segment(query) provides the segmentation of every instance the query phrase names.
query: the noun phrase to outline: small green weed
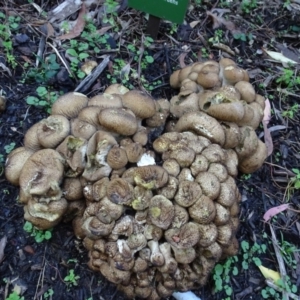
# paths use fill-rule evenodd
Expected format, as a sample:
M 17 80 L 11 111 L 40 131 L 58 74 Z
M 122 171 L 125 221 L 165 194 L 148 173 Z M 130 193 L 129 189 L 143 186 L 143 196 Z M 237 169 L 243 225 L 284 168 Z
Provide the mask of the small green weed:
M 21 20 L 20 17 L 16 16 L 9 16 L 7 19 L 4 13 L 0 12 L 0 39 L 2 39 L 2 46 L 4 50 L 6 57 L 7 62 L 14 68 L 16 67 L 17 63 L 15 58 L 13 54 L 13 45 L 11 37 L 12 32 L 18 29 L 20 20 Z
M 35 67 L 29 69 L 27 73 L 24 73 L 23 77 L 22 82 L 36 82 L 42 84 L 46 84 L 55 77 L 59 70 L 61 66 L 56 62 L 57 58 L 55 54 L 51 54 L 45 58 L 45 61 L 42 60 L 42 58 L 38 57 L 40 64 L 39 68 L 35 68 Z
M 33 225 L 33 224 L 28 221 L 26 221 L 23 227 L 23 229 L 33 237 L 37 243 L 40 243 L 44 241 L 44 240 L 48 240 L 51 239 L 52 235 L 51 231 L 53 230 L 51 229 L 49 229 L 44 231 L 36 229 Z
M 209 39 L 208 41 L 212 44 L 216 44 L 222 42 L 223 36 L 224 33 L 222 29 L 217 29 L 216 31 L 215 29 L 214 36 L 210 38 Z
M 298 111 L 299 106 L 296 102 L 296 104 L 292 105 L 289 109 L 282 112 L 282 116 L 285 117 L 290 118 L 288 119 L 293 119 L 295 115 Z
M 278 83 L 287 88 L 287 90 L 291 91 L 295 90 L 299 85 L 300 87 L 300 76 L 297 76 L 293 70 L 284 68 L 283 73 L 276 79 L 276 83 Z
M 17 292 L 13 291 L 15 292 L 10 293 L 9 297 L 4 300 L 24 300 L 24 297 L 17 294 Z
M 15 142 L 11 142 L 10 144 L 4 146 L 4 147 L 6 154 L 8 154 L 15 148 L 16 144 Z
M 242 0 L 241 5 L 241 9 L 244 13 L 248 14 L 254 9 L 257 7 L 257 1 L 255 0 Z
M 243 33 L 234 33 L 233 35 L 234 39 L 243 41 L 245 42 L 253 40 L 253 36 L 250 32 L 249 34 Z
M 43 298 L 46 299 L 47 299 L 53 296 L 54 294 L 54 290 L 51 288 L 50 288 L 43 294 Z
M 78 285 L 78 281 L 80 278 L 80 276 L 79 275 L 75 275 L 74 270 L 75 269 L 71 269 L 70 268 L 69 273 L 64 279 L 64 280 L 68 286 L 76 286 Z
M 213 272 L 213 277 L 215 284 L 215 291 L 218 292 L 225 291 L 225 292 L 227 296 L 224 300 L 230 300 L 233 291 L 231 286 L 230 283 L 230 279 L 233 274 L 234 276 L 238 274 L 238 270 L 236 266 L 233 265 L 238 261 L 237 255 L 232 257 L 228 258 L 224 264 L 217 264 L 214 269 Z
M 39 97 L 33 96 L 28 96 L 26 99 L 27 104 L 35 106 L 41 108 L 41 107 L 45 109 L 50 115 L 51 111 L 51 108 L 53 104 L 57 99 L 59 97 L 59 93 L 53 91 L 51 92 L 44 87 L 43 86 L 39 86 L 36 90 L 37 96 Z
M 118 25 L 116 21 L 115 20 L 117 17 L 116 7 L 118 6 L 118 2 L 113 0 L 105 0 L 104 6 L 105 8 L 105 14 L 103 18 L 103 22 L 115 27 L 115 31 L 116 30 L 118 29 Z
M 296 189 L 300 189 L 300 170 L 296 168 L 293 168 L 292 170 L 296 175 L 296 176 L 291 178 L 291 181 L 292 187 Z
M 241 177 L 242 180 L 249 180 L 251 178 L 251 174 L 243 174 Z

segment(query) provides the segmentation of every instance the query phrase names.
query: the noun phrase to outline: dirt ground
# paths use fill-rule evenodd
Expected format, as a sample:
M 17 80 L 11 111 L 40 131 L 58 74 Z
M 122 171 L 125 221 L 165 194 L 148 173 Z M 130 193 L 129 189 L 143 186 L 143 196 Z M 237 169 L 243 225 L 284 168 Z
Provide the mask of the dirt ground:
M 0 299 L 7 299 L 14 291 L 21 296 L 8 299 L 75 299 L 82 300 L 99 299 L 112 300 L 125 299 L 124 295 L 99 274 L 89 270 L 87 252 L 74 235 L 71 224 L 63 223 L 53 228 L 51 239 L 38 243 L 34 237 L 24 230 L 23 207 L 18 202 L 18 188 L 10 184 L 4 177 L 4 165 L 7 154 L 14 148 L 21 146 L 27 129 L 46 116 L 52 100 L 59 94 L 74 90 L 81 83 L 82 71 L 70 63 L 70 49 L 76 49 L 78 54 L 84 54 L 78 60 L 82 64 L 85 52 L 99 65 L 105 55 L 110 55 L 110 62 L 101 74 L 84 93 L 90 96 L 102 91 L 111 83 L 122 83 L 129 87 L 143 88 L 149 91 L 154 98 L 171 98 L 177 92 L 169 86 L 169 77 L 174 70 L 197 61 L 218 60 L 222 57 L 232 58 L 241 67 L 247 70 L 256 91 L 271 102 L 271 118 L 268 125 L 273 143 L 273 151 L 260 170 L 248 176 L 239 173 L 237 181 L 242 197 L 240 212 L 240 226 L 237 236 L 240 243 L 244 242 L 236 261 L 231 261 L 227 280 L 223 277 L 223 288 L 217 293 L 215 279 L 212 275 L 206 286 L 193 292 L 204 300 L 231 299 L 283 299 L 280 291 L 277 295 L 268 290 L 265 279 L 255 264 L 258 258 L 265 267 L 281 272 L 273 245 L 278 245 L 289 280 L 287 289 L 299 299 L 300 289 L 300 227 L 299 218 L 300 158 L 298 101 L 300 96 L 300 1 L 275 1 L 191 1 L 183 24 L 178 26 L 166 21 L 161 21 L 158 35 L 153 41 L 145 37 L 147 22 L 144 14 L 128 7 L 126 1 L 118 1 L 117 6 L 114 1 L 105 1 L 109 9 L 105 11 L 103 1 L 92 1 L 88 11 L 95 12 L 89 30 L 98 30 L 100 37 L 95 46 L 82 35 L 83 28 L 69 31 L 75 33 L 73 37 L 59 40 L 57 36 L 66 34 L 68 26 L 77 22 L 80 5 L 68 16 L 59 16 L 50 13 L 63 1 L 37 1 L 1 0 L 0 5 L 0 93 L 7 99 L 6 108 L 0 115 Z M 269 209 L 284 204 L 289 204 L 288 208 L 268 222 L 264 222 L 263 215 Z M 76 276 L 76 286 L 66 280 L 71 270 Z M 70 45 L 70 39 L 89 44 L 88 49 L 83 45 Z M 72 71 L 76 73 L 75 77 L 70 77 L 60 55 Z M 29 106 L 28 96 L 36 97 L 38 104 Z M 47 90 L 46 95 L 36 90 L 41 87 Z M 232 289 L 232 296 L 225 295 L 228 287 Z M 261 125 L 257 131 L 258 136 L 264 132 Z M 277 243 L 272 237 L 271 228 L 277 238 Z M 260 245 L 258 250 L 252 247 L 256 244 Z M 232 273 L 233 268 L 237 270 L 238 275 Z M 58 30 L 66 28 L 64 33 Z M 48 58 L 55 54 L 55 59 Z

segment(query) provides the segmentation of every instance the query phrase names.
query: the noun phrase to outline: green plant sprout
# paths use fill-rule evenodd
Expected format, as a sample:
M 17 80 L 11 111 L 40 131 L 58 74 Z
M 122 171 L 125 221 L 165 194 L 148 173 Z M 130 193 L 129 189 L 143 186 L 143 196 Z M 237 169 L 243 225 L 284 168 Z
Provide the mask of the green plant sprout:
M 293 119 L 295 115 L 296 114 L 297 114 L 299 106 L 297 103 L 293 105 L 287 110 L 282 112 L 282 116 L 285 117 L 290 118 L 288 119 Z
M 79 275 L 75 275 L 74 270 L 75 269 L 71 269 L 70 271 L 69 269 L 69 273 L 64 279 L 64 280 L 67 284 L 69 286 L 76 286 L 78 285 L 78 281 L 80 278 L 80 276 Z
M 43 298 L 46 299 L 47 299 L 53 296 L 54 294 L 54 290 L 51 288 L 50 288 L 43 294 Z
M 11 33 L 14 31 L 18 29 L 20 20 L 21 20 L 19 16 L 9 16 L 7 19 L 4 13 L 0 12 L 0 39 L 2 39 L 2 43 L 1 43 L 5 53 L 7 62 L 14 68 L 18 65 L 15 58 L 13 54 L 13 43 L 11 37 Z
M 8 154 L 15 148 L 16 144 L 15 142 L 11 142 L 10 144 L 4 146 L 4 147 L 6 154 Z
M 57 99 L 59 96 L 59 94 L 58 93 L 53 91 L 51 92 L 44 87 L 43 86 L 39 86 L 36 90 L 38 97 L 32 96 L 28 96 L 26 99 L 27 104 L 32 105 L 38 107 L 43 107 L 50 115 L 51 111 L 51 108 L 53 104 Z
M 282 73 L 276 80 L 276 83 L 278 83 L 285 87 L 286 87 L 287 90 L 292 91 L 297 88 L 300 84 L 300 76 L 296 76 L 294 71 L 290 69 L 286 69 L 286 67 L 283 71 L 283 75 Z
M 44 240 L 48 240 L 51 239 L 52 235 L 51 231 L 53 230 L 51 229 L 49 229 L 44 231 L 36 229 L 31 222 L 27 221 L 26 221 L 23 227 L 23 229 L 33 237 L 37 243 L 40 243 L 44 241 Z
M 236 266 L 233 265 L 238 261 L 237 255 L 232 257 L 228 258 L 224 264 L 218 264 L 214 267 L 213 272 L 213 277 L 215 284 L 215 292 L 218 292 L 225 291 L 225 292 L 227 296 L 224 300 L 231 300 L 230 296 L 231 296 L 233 291 L 231 286 L 230 285 L 230 278 L 233 274 L 235 277 L 238 273 L 238 270 Z
M 22 298 L 18 293 L 14 291 L 15 292 L 10 293 L 9 297 L 4 300 L 24 300 L 24 299 L 23 295 Z
M 22 82 L 29 82 L 33 81 L 42 84 L 47 84 L 58 72 L 58 70 L 62 67 L 56 62 L 57 58 L 55 54 L 51 54 L 45 58 L 44 62 L 42 58 L 38 57 L 36 58 L 39 60 L 40 64 L 39 68 L 30 68 L 27 73 L 26 72 L 23 76 Z
M 257 7 L 257 1 L 255 0 L 242 0 L 241 5 L 241 9 L 244 13 L 248 14 L 254 9 Z

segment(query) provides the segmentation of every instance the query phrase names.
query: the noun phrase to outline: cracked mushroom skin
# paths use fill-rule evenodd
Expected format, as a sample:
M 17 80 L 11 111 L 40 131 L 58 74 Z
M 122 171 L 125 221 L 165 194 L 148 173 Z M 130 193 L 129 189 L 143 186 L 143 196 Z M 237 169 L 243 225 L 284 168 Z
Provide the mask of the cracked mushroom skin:
M 44 149 L 36 152 L 29 157 L 25 163 L 22 169 L 19 180 L 22 198 L 20 196 L 20 202 L 27 203 L 31 199 L 37 199 L 41 202 L 59 201 L 62 195 L 62 191 L 60 185 L 62 182 L 64 171 L 64 161 L 61 155 L 57 151 L 50 149 Z

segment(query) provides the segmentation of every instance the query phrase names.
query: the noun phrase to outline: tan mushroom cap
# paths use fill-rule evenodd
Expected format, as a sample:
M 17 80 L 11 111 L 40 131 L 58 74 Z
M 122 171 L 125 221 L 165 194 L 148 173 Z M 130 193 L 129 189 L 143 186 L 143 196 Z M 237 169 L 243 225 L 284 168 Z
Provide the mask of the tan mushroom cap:
M 148 118 L 152 117 L 155 113 L 156 111 L 155 100 L 151 97 L 145 93 L 139 90 L 131 90 L 124 94 L 122 97 L 123 106 L 130 109 L 136 116 L 137 118 L 142 119 Z
M 78 114 L 81 109 L 87 106 L 88 102 L 88 98 L 83 94 L 76 92 L 71 92 L 61 96 L 56 100 L 52 106 L 51 110 L 51 114 L 54 115 L 62 115 L 69 119 L 77 117 Z
M 109 86 L 105 89 L 104 93 L 109 94 L 118 94 L 122 95 L 128 92 L 130 90 L 124 86 L 120 84 L 116 84 L 118 83 L 114 84 L 113 84 Z
M 19 184 L 19 180 L 20 174 L 24 165 L 27 160 L 34 152 L 33 150 L 28 149 L 24 147 L 20 147 L 15 149 L 8 155 L 5 165 L 5 176 L 8 181 L 14 185 L 18 186 Z
M 255 101 L 256 95 L 255 91 L 253 87 L 249 82 L 245 81 L 239 81 L 239 82 L 235 84 L 235 88 L 239 91 L 241 95 L 241 99 L 247 101 L 245 102 L 250 103 L 254 101 Z
M 45 201 L 61 199 L 60 198 L 62 194 L 60 187 L 62 181 L 64 170 L 63 159 L 61 155 L 56 151 L 51 149 L 44 149 L 36 152 L 29 157 L 24 165 L 20 175 L 19 181 L 22 192 L 22 197 L 19 198 L 21 202 L 26 202 L 33 197 L 36 197 Z
M 170 83 L 171 87 L 175 88 L 179 88 L 180 87 L 179 74 L 181 70 L 180 69 L 175 71 L 171 74 L 170 79 Z
M 25 134 L 24 139 L 24 144 L 25 148 L 35 151 L 39 150 L 43 148 L 39 141 L 37 134 L 37 131 L 40 126 L 40 122 L 36 123 L 29 128 Z
M 102 109 L 98 106 L 87 106 L 80 111 L 77 118 L 82 121 L 86 122 L 92 125 L 96 128 L 98 129 L 100 126 L 99 120 L 98 116 L 101 110 Z
M 179 119 L 174 128 L 176 132 L 191 131 L 199 135 L 208 138 L 212 142 L 217 143 L 223 145 L 225 141 L 225 135 L 222 127 L 218 121 L 214 118 L 207 115 L 206 113 L 198 111 L 199 112 L 192 112 L 186 113 Z
M 113 94 L 103 93 L 104 94 L 97 95 L 88 100 L 88 106 L 97 106 L 101 108 L 121 108 L 123 107 L 121 95 L 117 94 Z
M 37 128 L 37 137 L 40 144 L 41 145 L 46 148 L 54 148 L 68 136 L 70 132 L 70 123 L 68 119 L 62 115 L 51 115 L 46 119 L 42 120 Z
M 133 135 L 137 131 L 138 127 L 138 125 L 136 117 L 130 112 L 124 109 L 120 108 L 108 108 L 104 109 L 100 112 L 99 117 L 100 124 L 104 127 L 109 130 L 125 136 Z
M 247 75 L 246 71 L 238 67 L 233 65 L 228 65 L 230 66 L 225 67 L 223 71 L 223 84 L 229 84 L 233 85 L 240 81 L 248 81 L 247 79 L 248 75 Z
M 250 156 L 241 161 L 238 166 L 240 171 L 246 174 L 252 173 L 256 171 L 256 170 L 260 168 L 267 156 L 267 149 L 265 144 L 259 140 L 258 139 L 258 144 L 256 149 L 254 153 Z

